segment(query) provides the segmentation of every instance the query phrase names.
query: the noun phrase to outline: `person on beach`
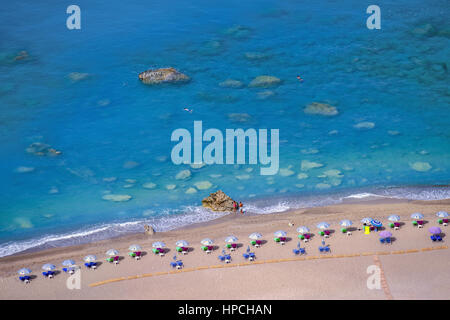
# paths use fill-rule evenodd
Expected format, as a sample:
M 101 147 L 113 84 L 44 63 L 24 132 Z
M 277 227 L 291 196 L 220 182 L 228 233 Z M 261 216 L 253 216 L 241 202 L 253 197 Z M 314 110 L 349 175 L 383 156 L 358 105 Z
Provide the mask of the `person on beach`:
M 234 212 L 235 211 L 237 211 L 238 207 L 237 202 L 233 201 Z
M 242 208 L 243 206 L 242 202 L 239 202 L 239 207 Z

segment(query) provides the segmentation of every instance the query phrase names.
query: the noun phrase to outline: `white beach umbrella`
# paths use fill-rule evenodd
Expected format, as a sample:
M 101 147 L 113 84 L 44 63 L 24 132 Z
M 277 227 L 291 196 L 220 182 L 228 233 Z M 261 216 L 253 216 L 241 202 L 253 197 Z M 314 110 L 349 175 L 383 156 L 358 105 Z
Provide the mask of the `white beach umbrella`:
M 106 253 L 107 256 L 117 256 L 119 253 L 117 250 L 113 249 L 109 249 Z
M 174 244 L 178 247 L 185 247 L 189 246 L 189 243 L 187 241 L 183 240 L 179 240 Z
M 64 260 L 62 263 L 63 266 L 70 267 L 74 265 L 75 265 L 75 261 L 74 260 L 70 260 L 71 259 L 67 260 Z
M 160 241 L 156 241 L 158 242 L 154 242 L 152 245 L 153 248 L 162 248 L 166 246 L 164 242 Z
M 320 222 L 322 223 L 319 223 L 316 225 L 318 229 L 324 230 L 329 228 L 330 227 L 329 223 L 325 222 Z
M 274 231 L 274 235 L 277 237 L 286 237 L 287 233 L 286 232 L 282 230 L 279 230 L 275 232 Z
M 341 221 L 340 224 L 343 227 L 348 227 L 352 225 L 353 224 L 351 220 L 345 219 Z
M 19 270 L 18 269 L 18 274 L 21 275 L 26 275 L 31 273 L 31 270 L 27 268 L 23 268 Z
M 259 233 L 256 232 L 249 235 L 249 237 L 250 239 L 255 240 L 262 238 L 262 235 Z
M 206 238 L 202 240 L 201 239 L 201 244 L 206 245 L 204 246 L 211 245 L 214 243 L 213 240 L 209 239 L 211 238 Z
M 447 212 L 443 211 L 440 211 L 436 213 L 436 216 L 440 218 L 447 218 L 449 216 Z
M 367 218 L 363 218 L 361 221 L 361 223 L 366 224 L 370 224 L 373 219 L 369 217 L 365 217 Z
M 424 215 L 418 212 L 414 213 L 411 215 L 411 218 L 416 220 L 419 219 L 423 219 L 424 217 Z
M 297 232 L 301 234 L 305 234 L 310 232 L 310 229 L 306 226 L 301 226 L 297 228 Z
M 388 220 L 392 222 L 396 222 L 400 221 L 400 216 L 396 215 L 392 215 L 388 217 Z
M 55 269 L 56 267 L 55 265 L 51 264 L 44 264 L 42 267 L 43 270 L 47 271 L 51 271 Z
M 129 246 L 129 250 L 133 252 L 141 251 L 142 249 L 142 247 L 141 246 L 137 244 L 134 244 Z
M 83 260 L 88 263 L 91 262 L 95 262 L 97 259 L 98 258 L 94 255 L 88 255 L 84 257 Z
M 234 236 L 229 236 L 225 238 L 225 242 L 228 243 L 233 243 L 239 240 L 238 239 L 238 238 Z

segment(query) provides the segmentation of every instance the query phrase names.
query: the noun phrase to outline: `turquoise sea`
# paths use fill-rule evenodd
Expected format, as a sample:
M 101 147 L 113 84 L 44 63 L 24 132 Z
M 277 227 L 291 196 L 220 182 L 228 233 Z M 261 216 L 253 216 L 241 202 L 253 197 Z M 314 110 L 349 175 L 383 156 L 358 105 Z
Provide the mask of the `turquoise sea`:
M 381 30 L 369 30 L 366 25 L 368 3 L 357 1 L 300 1 L 288 0 L 234 1 L 177 0 L 131 1 L 76 1 L 81 10 L 81 30 L 67 30 L 68 2 L 23 0 L 3 3 L 0 15 L 0 257 L 28 249 L 77 244 L 143 230 L 142 225 L 149 222 L 159 232 L 222 216 L 201 208 L 201 199 L 219 188 L 245 205 L 249 213 L 260 214 L 280 212 L 288 209 L 337 203 L 348 197 L 363 197 L 368 194 L 411 199 L 433 199 L 450 198 L 450 103 L 449 72 L 450 43 L 449 2 L 445 0 L 420 1 L 416 0 L 376 1 L 381 10 Z M 202 120 L 204 128 L 280 129 L 280 172 L 273 176 L 260 176 L 258 165 L 211 165 L 200 168 L 173 164 L 169 156 L 175 143 L 170 141 L 171 132 L 179 127 L 193 131 L 193 120 Z M 191 77 L 191 82 L 180 85 L 147 86 L 139 81 L 138 74 L 144 70 L 171 66 Z M 313 102 L 334 106 L 338 114 L 330 116 L 305 113 L 305 108 Z M 281 84 L 265 88 L 248 87 L 250 82 L 260 74 L 280 78 Z M 108 195 L 129 195 L 129 201 L 117 202 L 103 199 Z M 228 79 L 240 81 L 239 87 L 224 87 L 221 83 Z M 190 176 L 183 179 L 175 178 L 181 170 L 189 170 Z M 50 155 L 48 147 L 60 151 L 60 155 Z M 194 109 L 191 114 L 182 108 Z

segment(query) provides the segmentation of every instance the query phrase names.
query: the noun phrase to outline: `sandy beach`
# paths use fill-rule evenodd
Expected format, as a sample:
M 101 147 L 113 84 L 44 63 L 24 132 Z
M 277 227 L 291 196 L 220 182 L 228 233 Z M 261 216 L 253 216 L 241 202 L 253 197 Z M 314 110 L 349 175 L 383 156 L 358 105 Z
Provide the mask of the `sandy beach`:
M 450 252 L 447 246 L 448 239 L 445 235 L 450 227 L 441 227 L 444 234 L 443 242 L 431 242 L 428 230 L 429 226 L 437 226 L 436 212 L 450 209 L 450 200 L 430 201 L 391 201 L 382 200 L 312 208 L 277 214 L 246 216 L 232 214 L 210 223 L 148 236 L 143 233 L 84 245 L 52 249 L 0 258 L 0 299 L 450 299 Z M 353 220 L 353 227 L 361 227 L 360 219 L 367 216 L 382 221 L 386 227 L 387 217 L 392 214 L 397 214 L 405 224 L 398 230 L 392 231 L 394 240 L 392 244 L 380 244 L 377 232 L 366 235 L 361 231 L 354 230 L 352 235 L 348 236 L 340 232 L 339 220 L 348 219 Z M 81 289 L 68 289 L 66 283 L 69 276 L 62 272 L 51 279 L 43 278 L 41 267 L 44 263 L 53 263 L 61 270 L 61 262 L 66 259 L 72 259 L 83 266 L 80 273 Z M 224 238 L 229 235 L 235 235 L 242 246 L 232 253 L 232 262 L 227 265 L 217 259 L 224 246 Z M 249 243 L 248 234 L 259 231 L 267 242 L 259 248 L 250 248 L 256 255 L 256 261 L 248 262 L 242 256 Z M 307 254 L 303 256 L 295 256 L 292 251 L 298 244 L 296 228 L 302 225 L 307 225 L 315 236 L 307 243 L 301 243 Z M 184 264 L 184 270 L 173 270 L 170 264 L 175 254 L 175 242 L 180 239 L 187 240 L 193 249 L 186 255 L 176 255 Z M 333 232 L 326 242 L 332 253 L 320 254 L 318 249 L 322 239 L 317 233 L 316 224 L 322 221 L 330 223 Z M 381 285 L 380 289 L 369 289 L 367 283 L 370 276 L 366 269 L 371 266 L 377 266 L 380 271 Z M 84 267 L 82 259 L 89 254 L 95 254 L 102 263 L 97 270 L 89 270 Z M 128 256 L 128 246 L 135 243 L 140 244 L 146 253 L 139 262 Z M 36 277 L 27 285 L 18 280 L 17 270 L 24 267 L 30 268 Z M 153 241 L 164 241 L 170 251 L 163 257 L 157 256 L 150 251 Z M 117 266 L 105 261 L 105 251 L 111 248 L 117 249 L 123 258 Z M 219 248 L 208 254 L 200 250 L 200 240 L 207 237 L 213 239 Z M 415 212 L 423 213 L 427 222 L 423 229 L 412 226 L 410 215 Z M 287 232 L 288 240 L 284 246 L 273 242 L 273 232 L 281 229 Z

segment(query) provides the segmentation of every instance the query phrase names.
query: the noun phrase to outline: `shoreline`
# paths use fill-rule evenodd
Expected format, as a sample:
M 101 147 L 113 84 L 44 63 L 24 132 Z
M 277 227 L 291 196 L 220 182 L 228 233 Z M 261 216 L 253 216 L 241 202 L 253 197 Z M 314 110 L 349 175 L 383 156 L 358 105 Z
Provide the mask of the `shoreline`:
M 374 201 L 396 202 L 409 201 L 439 201 L 439 199 L 450 199 L 450 185 L 430 185 L 424 186 L 412 185 L 410 186 L 393 186 L 384 188 L 376 187 L 361 189 L 350 189 L 345 192 L 339 191 L 324 194 L 281 197 L 267 197 L 255 198 L 249 201 L 250 205 L 247 209 L 246 216 L 257 215 L 269 215 L 292 212 L 293 211 L 339 204 L 364 203 L 370 204 Z M 39 237 L 6 242 L 0 245 L 0 251 L 8 251 L 7 246 L 29 247 L 24 250 L 20 250 L 0 256 L 0 258 L 41 251 L 57 247 L 68 247 L 102 241 L 106 241 L 139 233 L 145 224 L 151 225 L 157 230 L 162 228 L 155 228 L 155 220 L 149 221 L 139 218 L 134 218 L 131 220 L 97 224 L 65 233 L 53 233 Z M 203 207 L 191 207 L 194 211 L 180 215 L 200 220 L 199 222 L 179 221 L 184 224 L 177 226 L 172 220 L 172 227 L 157 232 L 165 232 L 194 227 L 222 221 L 224 219 L 232 217 L 232 213 L 211 212 Z M 177 219 L 181 216 L 169 216 L 169 219 Z M 156 217 L 156 224 L 160 221 L 161 217 Z M 220 217 L 211 217 L 207 215 L 216 215 Z M 423 200 L 428 198 L 432 200 Z M 112 229 L 121 229 L 120 231 Z
M 410 221 L 409 215 L 414 212 L 420 211 L 431 221 L 435 219 L 434 213 L 441 210 L 450 211 L 450 199 L 434 200 L 412 200 L 390 199 L 385 198 L 373 200 L 360 200 L 320 207 L 315 207 L 289 210 L 284 212 L 269 214 L 255 214 L 242 216 L 238 213 L 231 213 L 217 219 L 185 226 L 169 231 L 157 232 L 153 235 L 146 235 L 143 230 L 142 233 L 135 233 L 83 244 L 41 249 L 34 248 L 8 256 L 0 257 L 0 277 L 11 276 L 18 268 L 31 264 L 43 263 L 56 260 L 55 263 L 63 258 L 70 259 L 78 256 L 77 260 L 88 254 L 95 254 L 99 257 L 103 257 L 105 251 L 114 246 L 122 252 L 132 243 L 148 243 L 156 241 L 165 241 L 169 248 L 174 247 L 171 243 L 179 239 L 184 239 L 186 235 L 197 235 L 197 241 L 189 242 L 194 247 L 199 247 L 200 237 L 212 237 L 219 243 L 219 239 L 233 233 L 232 230 L 238 230 L 254 224 L 255 229 L 264 228 L 268 225 L 276 225 L 280 227 L 274 227 L 272 232 L 281 229 L 288 231 L 293 234 L 297 234 L 295 230 L 299 225 L 308 225 L 313 233 L 317 231 L 314 224 L 323 219 L 329 222 L 334 229 L 340 229 L 338 222 L 343 219 L 350 219 L 354 221 L 354 226 L 358 226 L 360 218 L 367 216 L 385 221 L 387 217 L 384 213 L 387 207 L 392 208 L 390 214 L 399 214 L 403 221 Z M 288 227 L 289 221 L 294 221 L 294 227 Z M 151 251 L 151 246 L 146 246 L 147 250 Z M 245 242 L 249 239 L 241 239 Z M 271 234 L 266 237 L 272 238 Z

